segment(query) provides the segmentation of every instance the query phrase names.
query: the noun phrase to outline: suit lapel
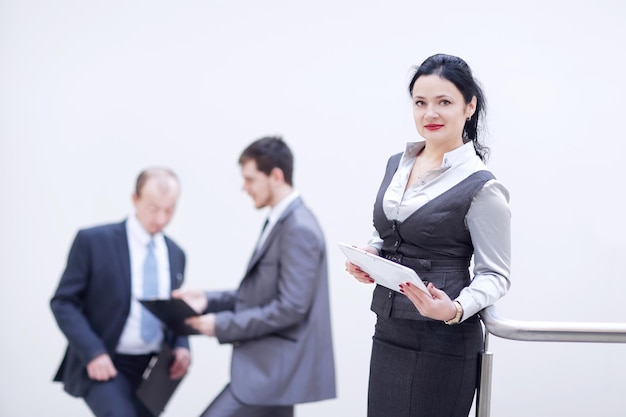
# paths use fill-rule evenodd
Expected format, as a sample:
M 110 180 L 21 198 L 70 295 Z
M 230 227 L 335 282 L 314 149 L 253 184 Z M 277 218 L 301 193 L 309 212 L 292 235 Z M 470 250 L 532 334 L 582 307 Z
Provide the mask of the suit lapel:
M 175 248 L 173 243 L 168 237 L 164 236 L 168 252 L 169 263 L 170 269 L 170 286 L 171 290 L 179 288 L 182 282 L 183 278 L 181 271 L 181 266 L 179 263 L 179 257 L 175 255 Z
M 272 243 L 281 232 L 284 222 L 295 210 L 303 204 L 301 197 L 298 197 L 287 207 L 272 229 L 264 242 L 253 254 L 249 262 L 246 272 L 247 275 L 259 261 Z
M 126 220 L 116 225 L 114 237 L 116 243 L 117 253 L 119 261 L 120 274 L 125 292 L 125 295 L 130 302 L 132 291 L 130 257 L 126 227 Z M 175 254 L 177 253 L 173 243 L 170 239 L 164 236 L 165 242 L 168 250 L 168 254 L 170 269 L 170 289 L 176 289 L 181 285 L 183 278 L 181 271 L 180 258 Z
M 118 253 L 117 253 L 119 261 L 120 274 L 125 292 L 124 296 L 130 301 L 131 297 L 131 277 L 130 256 L 128 244 L 128 239 L 126 229 L 126 220 L 116 225 L 115 236 L 115 246 L 117 249 Z

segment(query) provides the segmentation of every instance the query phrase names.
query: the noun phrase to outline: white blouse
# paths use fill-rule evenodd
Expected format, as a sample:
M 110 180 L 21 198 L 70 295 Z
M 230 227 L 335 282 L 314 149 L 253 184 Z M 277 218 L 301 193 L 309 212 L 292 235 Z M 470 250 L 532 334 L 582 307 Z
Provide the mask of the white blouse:
M 456 300 L 462 305 L 464 312 L 462 319 L 470 317 L 504 296 L 510 287 L 510 266 L 511 252 L 509 196 L 508 190 L 498 180 L 494 179 L 487 182 L 475 196 L 466 216 L 466 221 L 474 247 L 473 268 L 473 276 L 471 284 L 462 290 Z M 402 221 L 426 203 L 445 192 L 475 172 L 488 169 L 476 154 L 471 141 L 454 150 L 444 154 L 441 167 L 424 173 L 416 182 L 406 190 L 406 186 L 417 155 L 425 147 L 425 141 L 408 143 L 397 169 L 384 195 L 383 208 L 388 219 Z M 368 245 L 380 251 L 382 247 L 382 240 L 375 229 Z

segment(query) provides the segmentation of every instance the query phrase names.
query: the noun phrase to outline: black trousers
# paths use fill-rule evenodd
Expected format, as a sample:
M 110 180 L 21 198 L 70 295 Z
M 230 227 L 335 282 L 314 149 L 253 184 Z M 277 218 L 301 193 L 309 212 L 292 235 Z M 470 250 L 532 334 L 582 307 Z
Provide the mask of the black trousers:
M 483 336 L 481 324 L 476 316 L 460 324 L 450 326 L 438 321 L 410 320 L 379 317 L 376 324 L 371 356 L 368 401 L 368 417 L 467 417 L 470 411 L 478 380 L 479 353 L 483 346 Z
M 96 417 L 154 417 L 150 411 L 139 401 L 135 394 L 135 392 L 142 379 L 142 375 L 148 364 L 152 355 L 116 355 L 113 361 L 118 373 L 116 377 L 107 381 L 95 383 L 83 398 Z

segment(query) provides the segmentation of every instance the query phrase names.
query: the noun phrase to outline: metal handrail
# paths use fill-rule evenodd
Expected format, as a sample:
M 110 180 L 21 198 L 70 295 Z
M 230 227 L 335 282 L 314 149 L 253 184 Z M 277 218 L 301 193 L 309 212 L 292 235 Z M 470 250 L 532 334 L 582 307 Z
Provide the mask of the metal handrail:
M 626 323 L 595 323 L 573 322 L 529 321 L 510 320 L 501 318 L 494 306 L 489 306 L 481 311 L 479 315 L 485 327 L 485 343 L 481 358 L 480 378 L 477 396 L 476 409 L 476 417 L 490 417 L 492 371 L 493 367 L 493 355 L 488 348 L 489 334 L 502 338 L 521 341 L 566 342 L 619 343 L 626 343 Z
M 626 323 L 595 323 L 573 322 L 525 321 L 502 319 L 493 305 L 480 311 L 480 316 L 489 333 L 501 338 L 524 341 L 575 342 L 622 343 L 626 343 Z

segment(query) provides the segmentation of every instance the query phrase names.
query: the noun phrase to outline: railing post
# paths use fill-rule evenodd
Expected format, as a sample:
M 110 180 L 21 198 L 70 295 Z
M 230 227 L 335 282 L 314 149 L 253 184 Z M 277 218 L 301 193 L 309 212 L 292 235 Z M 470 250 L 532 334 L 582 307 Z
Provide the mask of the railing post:
M 484 348 L 479 357 L 480 362 L 479 377 L 479 382 L 477 391 L 476 408 L 476 417 L 490 417 L 491 389 L 493 362 L 493 354 L 488 350 L 489 332 L 485 326 L 485 335 Z

